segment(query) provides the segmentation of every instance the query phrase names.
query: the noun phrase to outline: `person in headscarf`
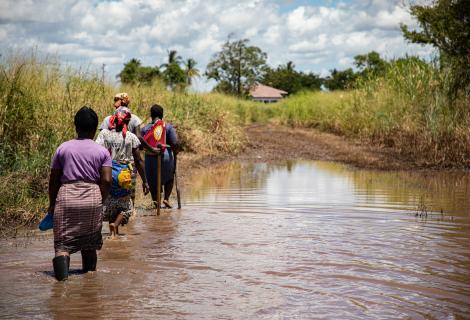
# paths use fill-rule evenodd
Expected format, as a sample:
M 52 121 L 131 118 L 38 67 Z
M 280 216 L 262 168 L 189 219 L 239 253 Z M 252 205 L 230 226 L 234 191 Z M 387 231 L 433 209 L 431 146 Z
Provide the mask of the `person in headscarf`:
M 109 227 L 112 238 L 119 234 L 119 226 L 127 224 L 129 219 L 133 212 L 133 203 L 131 199 L 130 188 L 130 180 L 126 182 L 120 181 L 116 182 L 117 178 L 126 177 L 126 172 L 129 177 L 134 173 L 133 167 L 135 166 L 142 180 L 142 187 L 145 195 L 149 192 L 146 176 L 144 172 L 144 166 L 139 152 L 140 142 L 136 135 L 129 131 L 128 127 L 131 117 L 131 113 L 129 109 L 125 107 L 120 107 L 115 112 L 109 123 L 108 128 L 102 130 L 98 136 L 96 142 L 108 149 L 113 161 L 113 184 L 111 194 L 106 200 L 104 204 L 104 220 L 109 222 Z M 122 176 L 120 172 L 116 178 L 115 173 L 120 169 L 124 170 Z
M 53 261 L 54 274 L 58 281 L 67 280 L 71 254 L 80 251 L 82 256 L 82 267 L 84 272 L 96 271 L 97 257 L 96 250 L 100 250 L 102 246 L 102 203 L 108 195 L 111 185 L 111 172 L 112 162 L 108 151 L 93 141 L 98 125 L 98 118 L 96 114 L 91 108 L 84 106 L 76 114 L 74 120 L 77 138 L 63 143 L 57 148 L 52 160 L 49 184 L 49 207 L 48 212 L 53 213 L 53 224 L 55 257 Z
M 129 121 L 127 129 L 136 135 L 140 140 L 140 127 L 143 122 L 137 115 L 131 112 L 131 118 Z M 123 92 L 121 93 L 117 93 L 114 97 L 114 107 L 116 110 L 121 107 L 129 108 L 130 100 L 128 93 Z M 108 129 L 113 116 L 107 116 L 103 121 L 100 126 L 99 130 Z M 136 180 L 134 179 L 131 186 L 131 197 L 133 204 L 135 199 L 135 194 Z M 133 177 L 137 177 L 137 173 L 134 167 Z
M 122 92 L 124 93 L 117 93 L 114 97 L 114 107 L 116 110 L 121 107 L 125 107 L 129 109 L 130 99 L 128 93 Z M 135 134 L 136 136 L 140 137 L 140 127 L 143 122 L 136 114 L 131 112 L 131 118 L 128 125 L 128 130 Z M 100 130 L 107 129 L 110 123 L 111 118 L 114 115 L 110 115 L 105 118 L 101 124 L 99 128 Z
M 178 140 L 175 128 L 170 123 L 166 123 L 166 142 L 167 146 L 163 155 L 163 159 L 161 171 L 161 183 L 163 187 L 164 195 L 162 203 L 167 208 L 172 208 L 169 199 L 173 188 L 175 168 L 174 153 L 178 151 Z M 145 151 L 145 172 L 150 186 L 150 190 L 153 202 L 156 203 L 157 197 L 157 193 L 156 189 L 157 183 L 157 166 L 156 149 L 147 144 L 144 139 L 141 138 Z M 159 104 L 154 104 L 150 109 L 151 122 L 142 128 L 142 137 L 146 135 L 148 131 L 152 128 L 156 121 L 163 119 L 163 109 Z

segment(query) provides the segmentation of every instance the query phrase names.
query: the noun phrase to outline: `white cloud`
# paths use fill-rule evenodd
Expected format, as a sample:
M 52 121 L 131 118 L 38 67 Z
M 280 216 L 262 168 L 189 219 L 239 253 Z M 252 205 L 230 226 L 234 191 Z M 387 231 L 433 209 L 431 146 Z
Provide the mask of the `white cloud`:
M 392 11 L 387 11 L 383 10 L 379 11 L 376 17 L 377 26 L 385 28 L 395 29 L 398 23 L 403 23 L 410 24 L 413 22 L 407 10 L 403 7 L 396 6 Z
M 290 31 L 296 33 L 303 34 L 315 30 L 321 26 L 322 22 L 321 16 L 315 13 L 315 9 L 308 10 L 307 11 L 305 7 L 301 6 L 288 15 L 287 21 L 287 25 Z
M 222 42 L 218 40 L 219 28 L 217 25 L 213 24 L 207 28 L 206 32 L 202 33 L 197 39 L 191 41 L 190 46 L 194 51 L 195 53 L 199 54 L 203 54 L 206 52 L 214 52 L 218 50 L 221 46 Z
M 304 40 L 300 42 L 295 43 L 290 46 L 289 47 L 289 51 L 295 53 L 305 53 L 320 52 L 325 49 L 325 48 L 327 44 L 327 35 L 325 34 L 320 34 L 320 35 L 311 40 Z
M 98 56 L 100 57 L 95 57 L 92 59 L 92 63 L 100 65 L 103 64 L 109 65 L 120 64 L 123 59 L 123 57 L 122 56 L 118 57 L 114 57 Z
M 353 61 L 354 60 L 349 57 L 343 57 L 338 60 L 338 64 L 341 66 L 344 66 L 351 65 Z
M 45 2 L 44 4 L 41 2 L 30 0 L 25 0 L 21 1 L 0 1 L 0 21 L 4 20 L 26 22 L 35 22 L 50 23 L 63 20 L 68 9 L 72 4 L 73 2 L 69 0 L 49 2 L 50 3 Z
M 407 52 L 422 55 L 430 55 L 431 49 L 408 44 L 404 41 L 399 28 L 399 23 L 417 25 L 406 8 L 401 5 L 401 0 L 357 0 L 346 3 L 331 1 L 329 6 L 316 6 L 302 0 L 302 5 L 295 6 L 296 0 L 291 1 L 288 12 L 282 9 L 281 1 L 257 0 L 177 0 L 120 0 L 97 2 L 93 0 L 74 1 L 70 0 L 57 1 L 53 0 L 1 0 L 0 5 L 0 40 L 9 47 L 32 46 L 49 53 L 56 53 L 68 61 L 85 61 L 98 64 L 105 63 L 111 79 L 119 72 L 125 62 L 134 57 L 140 59 L 145 65 L 158 65 L 166 61 L 168 49 L 176 49 L 181 56 L 194 58 L 202 72 L 214 53 L 218 51 L 230 33 L 235 33 L 235 38 L 248 37 L 253 45 L 258 46 L 268 54 L 270 64 L 284 64 L 291 59 L 300 70 L 311 70 L 324 75 L 326 69 L 351 67 L 354 56 L 374 50 L 388 57 L 402 56 Z M 201 89 L 211 85 L 201 79 L 196 82 Z

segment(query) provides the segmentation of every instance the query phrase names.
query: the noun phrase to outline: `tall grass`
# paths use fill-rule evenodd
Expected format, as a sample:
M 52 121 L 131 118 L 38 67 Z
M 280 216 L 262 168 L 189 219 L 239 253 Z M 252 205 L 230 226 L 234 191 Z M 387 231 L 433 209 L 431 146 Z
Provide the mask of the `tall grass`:
M 351 93 L 347 92 L 338 91 L 336 92 L 302 92 L 294 96 L 288 98 L 272 107 L 276 109 L 275 114 L 275 121 L 295 127 L 314 127 L 326 131 L 342 133 L 344 129 L 344 120 L 345 112 L 350 107 Z
M 466 168 L 470 167 L 470 102 L 468 98 L 461 97 L 455 101 L 450 101 L 447 94 L 451 83 L 449 74 L 415 58 L 393 62 L 383 77 L 361 79 L 354 90 L 348 92 L 314 93 L 305 93 L 286 99 L 278 105 L 279 122 L 295 126 L 313 127 L 363 139 L 375 144 L 394 148 L 403 155 L 420 166 L 429 167 L 441 167 Z
M 74 137 L 73 116 L 77 108 L 85 104 L 94 106 L 99 113 L 103 114 L 103 108 L 106 95 L 112 94 L 112 88 L 103 85 L 94 74 L 86 70 L 74 70 L 62 65 L 53 57 L 39 57 L 35 52 L 28 54 L 14 54 L 3 57 L 0 63 L 0 189 L 0 220 L 2 224 L 18 221 L 28 222 L 36 219 L 36 214 L 46 207 L 47 197 L 47 174 L 51 157 L 56 147 L 62 142 Z
M 82 105 L 90 105 L 102 119 L 113 112 L 113 95 L 118 91 L 128 92 L 131 98 L 131 110 L 145 120 L 149 117 L 149 107 L 154 103 L 160 103 L 165 109 L 165 118 L 176 126 L 181 141 L 185 150 L 205 156 L 236 152 L 243 147 L 244 139 L 240 125 L 249 115 L 249 102 L 219 95 L 178 93 L 170 92 L 160 83 L 156 82 L 150 86 L 126 86 L 117 88 L 101 82 L 99 76 L 89 69 L 76 69 L 65 66 L 54 57 L 40 57 L 37 53 L 27 54 L 13 54 L 2 58 L 0 62 L 0 189 L 0 223 L 19 221 L 27 223 L 37 220 L 47 206 L 47 179 L 51 157 L 59 144 L 75 136 L 73 121 L 74 114 Z

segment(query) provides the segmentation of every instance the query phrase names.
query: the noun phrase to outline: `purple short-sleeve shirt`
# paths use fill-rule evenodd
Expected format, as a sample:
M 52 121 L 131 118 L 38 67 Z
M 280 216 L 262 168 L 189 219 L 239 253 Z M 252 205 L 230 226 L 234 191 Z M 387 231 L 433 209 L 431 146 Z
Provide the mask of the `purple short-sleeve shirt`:
M 63 171 L 61 182 L 64 183 L 75 181 L 98 182 L 100 178 L 100 172 L 102 167 L 112 167 L 112 160 L 108 150 L 98 144 L 90 139 L 74 139 L 61 144 L 58 148 L 52 160 L 51 167 L 53 169 L 59 169 Z

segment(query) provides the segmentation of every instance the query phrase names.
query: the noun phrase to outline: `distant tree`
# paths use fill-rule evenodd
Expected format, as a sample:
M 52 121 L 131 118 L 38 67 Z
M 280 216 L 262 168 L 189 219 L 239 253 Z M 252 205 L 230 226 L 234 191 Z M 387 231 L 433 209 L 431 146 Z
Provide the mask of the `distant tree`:
M 289 67 L 289 69 L 283 66 L 279 66 L 278 68 L 274 69 L 268 68 L 263 77 L 261 83 L 287 92 L 290 94 L 294 94 L 302 89 L 302 81 L 297 72 Z
M 374 51 L 369 52 L 369 53 L 361 55 L 356 55 L 354 58 L 354 63 L 359 70 L 360 74 L 364 76 L 364 75 L 383 76 L 385 73 L 387 68 L 388 62 L 380 57 L 380 54 Z
M 168 56 L 168 58 L 167 63 L 162 64 L 160 67 L 163 68 L 167 68 L 169 65 L 174 64 L 180 65 L 181 61 L 182 61 L 182 57 L 178 55 L 176 50 L 169 50 L 168 52 L 167 50 Z
M 292 61 L 288 61 L 285 68 L 288 71 L 294 71 L 295 67 L 294 63 Z
M 316 90 L 320 90 L 323 83 L 323 79 L 320 76 L 315 74 L 311 72 L 307 73 L 300 72 L 300 76 L 302 87 L 302 89 Z
M 293 94 L 297 92 L 305 89 L 310 90 L 317 90 L 321 89 L 322 81 L 320 77 L 312 73 L 307 73 L 299 72 L 295 70 L 295 66 L 293 62 L 289 61 L 286 65 L 280 65 L 275 69 L 268 68 L 263 77 L 261 81 L 264 84 L 286 91 L 290 94 Z
M 194 59 L 190 58 L 185 61 L 185 74 L 186 76 L 187 84 L 189 87 L 192 83 L 192 79 L 199 76 L 199 70 L 195 67 L 197 64 L 197 63 Z
M 249 39 L 236 40 L 232 41 L 230 37 L 223 46 L 221 51 L 214 55 L 208 65 L 205 73 L 208 78 L 216 80 L 219 84 L 215 87 L 224 92 L 241 96 L 246 93 L 253 84 L 260 79 L 267 67 L 266 64 L 267 54 L 257 47 L 248 45 Z
M 339 71 L 335 69 L 331 70 L 331 75 L 326 78 L 325 82 L 325 86 L 330 90 L 343 90 L 348 89 L 352 87 L 358 75 L 351 69 L 353 68 L 349 68 L 343 71 Z
M 141 83 L 150 84 L 152 81 L 160 76 L 160 71 L 157 67 L 143 66 L 138 70 L 137 82 Z
M 176 63 L 170 63 L 166 68 L 163 73 L 164 79 L 167 84 L 171 89 L 175 89 L 176 87 L 185 86 L 186 84 L 186 76 L 184 70 Z
M 186 76 L 184 70 L 179 66 L 182 60 L 181 56 L 178 55 L 176 50 L 168 50 L 168 58 L 167 63 L 163 64 L 159 67 L 164 68 L 163 77 L 166 83 L 171 89 L 175 89 L 176 87 L 181 86 L 186 84 Z
M 213 89 L 213 91 L 217 92 L 226 93 L 231 93 L 232 87 L 230 83 L 225 81 L 219 81 L 215 86 Z
M 117 76 L 123 84 L 147 83 L 146 84 L 153 82 L 152 81 L 160 76 L 160 71 L 158 67 L 142 66 L 140 60 L 133 58 L 131 60 L 124 64 L 124 68 Z
M 133 58 L 128 62 L 124 64 L 124 67 L 122 71 L 116 76 L 120 78 L 121 83 L 126 84 L 132 83 L 136 82 L 138 73 L 138 69 L 142 66 L 140 60 Z
M 441 66 L 450 70 L 453 76 L 453 84 L 449 94 L 455 97 L 459 91 L 463 90 L 468 96 L 470 93 L 470 0 L 435 0 L 429 5 L 412 5 L 410 8 L 412 15 L 416 17 L 421 28 L 419 31 L 413 30 L 412 32 L 406 25 L 402 24 L 401 29 L 405 38 L 410 42 L 422 44 L 431 44 L 440 51 Z

